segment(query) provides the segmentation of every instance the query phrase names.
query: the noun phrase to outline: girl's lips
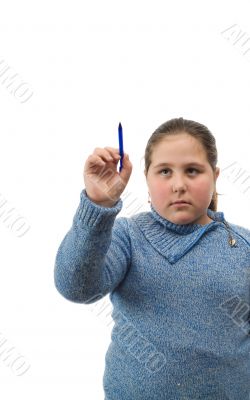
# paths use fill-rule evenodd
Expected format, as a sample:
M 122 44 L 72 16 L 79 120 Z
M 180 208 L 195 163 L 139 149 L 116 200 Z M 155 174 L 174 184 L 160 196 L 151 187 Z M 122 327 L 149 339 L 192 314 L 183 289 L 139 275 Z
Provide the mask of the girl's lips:
M 178 203 L 173 203 L 172 206 L 186 206 L 190 204 L 185 202 L 180 202 Z

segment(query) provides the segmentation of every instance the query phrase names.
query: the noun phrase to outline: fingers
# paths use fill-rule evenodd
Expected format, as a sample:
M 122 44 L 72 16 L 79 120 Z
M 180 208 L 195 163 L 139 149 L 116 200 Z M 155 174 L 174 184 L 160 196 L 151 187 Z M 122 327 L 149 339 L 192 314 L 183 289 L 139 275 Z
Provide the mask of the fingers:
M 103 161 L 101 157 L 100 157 L 96 155 L 93 154 L 89 155 L 89 156 L 85 165 L 87 169 L 87 166 L 92 167 L 96 165 L 100 166 L 104 166 L 105 165 L 105 161 Z
M 119 150 L 111 147 L 106 147 L 102 148 L 95 148 L 93 154 L 95 154 L 102 158 L 106 161 L 117 161 L 120 159 Z
M 88 160 L 88 165 L 91 169 L 95 167 L 104 167 L 107 163 L 111 163 L 110 166 L 117 164 L 121 157 L 119 154 L 119 149 L 110 147 L 106 147 L 102 148 L 96 147 L 91 155 L 89 155 Z M 132 165 L 130 161 L 127 153 L 124 153 L 123 158 L 123 167 L 120 174 L 122 178 L 124 174 L 126 177 L 132 168 Z
M 113 156 L 118 156 L 116 155 L 120 156 L 119 151 L 119 149 L 117 148 L 115 148 L 107 146 L 103 148 L 110 152 Z

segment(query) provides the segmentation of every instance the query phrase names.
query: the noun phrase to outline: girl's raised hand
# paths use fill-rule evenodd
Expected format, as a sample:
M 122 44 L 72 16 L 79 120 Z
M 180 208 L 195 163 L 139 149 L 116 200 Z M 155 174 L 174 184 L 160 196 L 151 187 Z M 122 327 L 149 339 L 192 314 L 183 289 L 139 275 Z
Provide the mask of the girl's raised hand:
M 129 159 L 128 154 L 124 152 L 122 171 L 117 173 L 117 165 L 120 159 L 119 149 L 108 147 L 102 148 L 95 148 L 92 154 L 87 159 L 84 166 L 84 174 L 83 172 L 86 193 L 90 200 L 101 206 L 108 207 L 112 207 L 119 199 L 127 184 L 132 172 L 132 164 Z

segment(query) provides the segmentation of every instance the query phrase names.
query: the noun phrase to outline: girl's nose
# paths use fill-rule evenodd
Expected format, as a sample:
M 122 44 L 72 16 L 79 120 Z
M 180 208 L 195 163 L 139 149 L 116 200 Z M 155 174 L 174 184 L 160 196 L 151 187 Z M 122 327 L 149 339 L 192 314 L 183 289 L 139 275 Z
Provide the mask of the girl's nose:
M 183 180 L 179 179 L 179 180 L 174 182 L 172 188 L 173 186 L 173 192 L 179 191 L 183 191 L 186 190 L 186 185 Z

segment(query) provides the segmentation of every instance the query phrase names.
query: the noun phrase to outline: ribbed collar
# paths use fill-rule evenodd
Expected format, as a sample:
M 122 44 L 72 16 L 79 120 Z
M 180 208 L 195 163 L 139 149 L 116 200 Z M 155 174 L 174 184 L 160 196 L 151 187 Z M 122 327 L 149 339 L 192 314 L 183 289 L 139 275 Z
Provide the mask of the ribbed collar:
M 173 223 L 167 219 L 162 217 L 154 208 L 151 203 L 150 205 L 151 211 L 154 218 L 162 224 L 163 226 L 172 231 L 181 234 L 186 234 L 191 233 L 199 229 L 204 227 L 204 225 L 191 223 L 187 224 L 177 224 Z M 217 212 L 210 210 L 212 209 L 207 209 L 207 214 L 212 220 L 221 222 L 225 221 L 224 214 L 223 212 Z M 214 222 L 210 222 L 209 226 L 211 224 Z
M 207 214 L 213 221 L 208 224 L 204 225 L 191 223 L 187 224 L 176 224 L 161 216 L 154 208 L 151 203 L 151 212 L 145 212 L 139 213 L 132 217 L 147 239 L 155 249 L 167 258 L 170 263 L 174 263 L 179 260 L 182 256 L 186 254 L 208 230 L 213 229 L 219 224 L 225 221 L 224 212 L 214 211 L 207 209 Z

